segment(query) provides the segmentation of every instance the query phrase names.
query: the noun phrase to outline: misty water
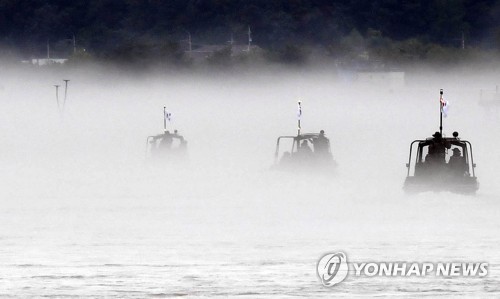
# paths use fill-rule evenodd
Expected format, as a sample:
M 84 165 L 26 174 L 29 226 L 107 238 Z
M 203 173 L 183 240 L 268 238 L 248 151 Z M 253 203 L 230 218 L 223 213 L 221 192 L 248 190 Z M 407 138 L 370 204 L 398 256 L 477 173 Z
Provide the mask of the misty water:
M 467 296 L 494 297 L 500 296 L 500 237 L 499 132 L 500 108 L 478 106 L 480 90 L 494 90 L 500 78 L 497 73 L 407 73 L 406 86 L 395 88 L 385 84 L 359 84 L 346 75 L 333 70 L 282 70 L 159 75 L 131 74 L 111 70 L 63 71 L 9 69 L 0 74 L 1 131 L 0 296 L 35 296 L 128 297 L 167 296 L 327 297 L 336 296 Z M 431 136 L 439 127 L 439 88 L 450 103 L 450 114 L 444 121 L 444 133 L 450 136 L 454 130 L 472 143 L 480 189 L 475 196 L 428 192 L 408 197 L 402 190 L 410 141 Z M 350 277 L 333 288 L 324 288 L 316 276 L 316 262 L 325 252 L 344 251 L 352 262 L 408 261 L 413 262 L 489 262 L 488 277 Z M 318 132 L 323 128 L 330 139 L 338 168 L 333 176 L 271 171 L 277 136 L 297 133 L 296 102 L 303 100 L 302 132 Z M 177 129 L 188 141 L 189 163 L 176 165 L 153 165 L 145 163 L 146 137 L 163 132 L 163 105 L 174 115 L 168 129 Z M 53 84 L 63 84 L 62 79 L 71 79 L 63 118 L 58 111 Z

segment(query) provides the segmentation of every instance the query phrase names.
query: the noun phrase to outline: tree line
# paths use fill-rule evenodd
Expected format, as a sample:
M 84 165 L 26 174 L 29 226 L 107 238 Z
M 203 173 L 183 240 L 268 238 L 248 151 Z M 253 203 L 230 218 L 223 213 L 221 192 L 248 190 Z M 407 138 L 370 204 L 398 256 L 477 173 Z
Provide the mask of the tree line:
M 253 43 L 281 58 L 289 56 L 297 58 L 307 52 L 307 47 L 320 47 L 332 55 L 347 55 L 357 48 L 369 49 L 380 56 L 394 54 L 394 47 L 398 48 L 396 52 L 406 54 L 417 51 L 418 47 L 455 49 L 464 46 L 488 50 L 500 50 L 500 0 L 399 0 L 211 0 L 0 0 L 0 45 L 25 57 L 44 55 L 47 41 L 51 44 L 55 54 L 68 55 L 73 51 L 72 44 L 74 37 L 79 49 L 96 57 L 107 59 L 133 59 L 138 57 L 159 56 L 171 61 L 180 61 L 190 35 L 192 44 L 224 44 L 231 40 L 238 43 L 247 43 L 249 30 Z

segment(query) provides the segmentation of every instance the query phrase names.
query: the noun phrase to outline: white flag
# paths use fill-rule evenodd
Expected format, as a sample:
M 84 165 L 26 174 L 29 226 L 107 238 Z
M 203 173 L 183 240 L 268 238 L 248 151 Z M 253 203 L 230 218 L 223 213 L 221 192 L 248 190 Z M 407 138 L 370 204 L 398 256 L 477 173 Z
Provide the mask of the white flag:
M 165 110 L 164 117 L 164 118 L 170 122 L 171 120 L 172 114 L 170 112 L 166 111 Z
M 449 102 L 444 100 L 441 96 L 440 100 L 441 106 L 441 112 L 442 112 L 444 117 L 447 117 L 448 116 Z

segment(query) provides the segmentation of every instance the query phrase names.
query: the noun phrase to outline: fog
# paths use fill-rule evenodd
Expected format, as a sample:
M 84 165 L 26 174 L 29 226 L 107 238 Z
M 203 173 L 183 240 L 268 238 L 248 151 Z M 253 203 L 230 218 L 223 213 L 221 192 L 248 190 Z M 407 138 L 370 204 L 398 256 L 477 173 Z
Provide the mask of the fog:
M 479 106 L 480 92 L 492 93 L 500 82 L 499 72 L 407 72 L 404 87 L 356 82 L 348 73 L 333 69 L 228 71 L 160 74 L 136 74 L 107 69 L 65 70 L 21 69 L 10 67 L 0 73 L 2 143 L 0 196 L 2 205 L 0 233 L 3 295 L 102 295 L 117 296 L 178 295 L 203 296 L 270 295 L 329 296 L 333 291 L 322 287 L 316 278 L 315 263 L 324 252 L 344 250 L 352 261 L 489 261 L 489 277 L 482 279 L 455 278 L 451 281 L 435 278 L 409 279 L 395 282 L 387 278 L 349 279 L 335 291 L 345 295 L 413 295 L 422 290 L 433 296 L 462 292 L 478 292 L 492 296 L 499 293 L 499 227 L 500 187 L 498 183 L 499 105 Z M 450 137 L 453 130 L 472 143 L 480 188 L 475 196 L 428 192 L 411 196 L 402 192 L 410 141 L 429 137 L 439 129 L 439 88 L 450 103 L 449 116 L 444 119 L 444 133 Z M 298 99 L 303 102 L 302 132 L 327 132 L 338 167 L 333 176 L 271 171 L 277 136 L 297 134 L 296 108 Z M 146 136 L 163 133 L 163 106 L 174 115 L 167 129 L 177 129 L 188 141 L 189 163 L 166 165 L 145 163 Z M 60 84 L 59 99 L 64 99 L 64 79 L 70 79 L 64 114 L 57 109 L 54 84 Z

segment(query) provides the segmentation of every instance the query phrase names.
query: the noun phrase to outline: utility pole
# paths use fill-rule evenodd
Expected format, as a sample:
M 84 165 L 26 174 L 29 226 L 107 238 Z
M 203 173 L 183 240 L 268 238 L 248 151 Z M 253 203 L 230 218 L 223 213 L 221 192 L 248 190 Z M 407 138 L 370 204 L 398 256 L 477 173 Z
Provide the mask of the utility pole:
M 188 56 L 191 57 L 192 49 L 192 42 L 191 33 L 188 31 L 184 30 L 188 35 L 188 36 L 187 40 L 181 40 L 182 42 L 187 41 L 188 45 Z
M 252 41 L 251 32 L 250 26 L 248 26 L 248 49 L 247 49 L 249 53 L 250 51 Z
M 64 114 L 64 110 L 67 97 L 68 83 L 71 80 L 66 79 L 62 80 L 65 82 L 65 86 L 64 99 L 62 110 Z
M 465 48 L 465 38 L 464 31 L 462 31 L 462 35 L 461 42 L 462 50 L 466 49 Z
M 56 100 L 59 113 L 61 113 L 61 110 L 59 100 L 59 96 L 58 92 L 59 88 L 60 85 L 54 85 L 56 89 Z

